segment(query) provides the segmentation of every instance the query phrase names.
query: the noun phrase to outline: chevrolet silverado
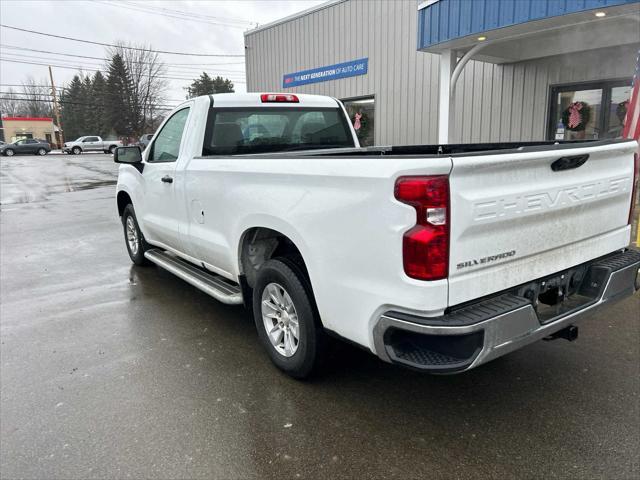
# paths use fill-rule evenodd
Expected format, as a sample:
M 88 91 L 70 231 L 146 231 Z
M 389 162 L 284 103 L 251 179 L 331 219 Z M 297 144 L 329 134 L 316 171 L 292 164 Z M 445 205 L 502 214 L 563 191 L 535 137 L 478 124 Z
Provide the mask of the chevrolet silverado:
M 578 318 L 638 290 L 639 252 L 629 249 L 633 200 L 638 174 L 637 143 L 631 140 L 397 146 L 361 148 L 343 105 L 337 99 L 312 95 L 246 93 L 204 96 L 185 101 L 168 116 L 143 153 L 138 147 L 119 147 L 113 159 L 121 164 L 117 186 L 117 205 L 130 258 L 137 265 L 155 263 L 224 303 L 243 304 L 252 310 L 259 337 L 274 364 L 297 379 L 310 375 L 323 353 L 327 333 L 367 348 L 382 360 L 433 373 L 453 373 L 468 370 L 542 338 L 576 339 Z

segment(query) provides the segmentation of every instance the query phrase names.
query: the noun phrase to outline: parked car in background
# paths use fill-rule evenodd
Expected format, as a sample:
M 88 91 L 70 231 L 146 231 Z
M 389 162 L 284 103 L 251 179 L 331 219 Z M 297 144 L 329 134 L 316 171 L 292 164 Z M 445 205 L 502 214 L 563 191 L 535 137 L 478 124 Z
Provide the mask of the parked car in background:
M 118 140 L 104 140 L 99 136 L 84 136 L 74 140 L 76 141 L 66 142 L 63 146 L 63 150 L 65 153 L 80 154 L 84 152 L 92 152 L 101 151 L 105 153 L 113 153 L 118 146 L 122 146 L 122 142 Z
M 141 148 L 142 146 L 142 149 L 145 149 L 148 145 L 153 137 L 154 134 L 150 133 L 152 134 L 145 134 L 141 136 L 138 143 Z
M 49 143 L 44 140 L 38 139 L 20 139 L 11 143 L 0 145 L 0 154 L 7 156 L 12 156 L 18 154 L 30 154 L 45 155 L 51 151 L 51 147 Z

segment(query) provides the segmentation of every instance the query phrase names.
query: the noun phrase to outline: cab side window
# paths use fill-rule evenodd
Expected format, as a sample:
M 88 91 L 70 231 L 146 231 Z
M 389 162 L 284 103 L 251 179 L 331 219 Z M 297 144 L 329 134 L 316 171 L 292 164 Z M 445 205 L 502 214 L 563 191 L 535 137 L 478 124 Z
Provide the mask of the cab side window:
M 181 141 L 186 123 L 189 113 L 189 108 L 184 108 L 173 115 L 165 124 L 153 143 L 151 149 L 148 159 L 149 162 L 174 162 L 178 157 L 180 149 Z

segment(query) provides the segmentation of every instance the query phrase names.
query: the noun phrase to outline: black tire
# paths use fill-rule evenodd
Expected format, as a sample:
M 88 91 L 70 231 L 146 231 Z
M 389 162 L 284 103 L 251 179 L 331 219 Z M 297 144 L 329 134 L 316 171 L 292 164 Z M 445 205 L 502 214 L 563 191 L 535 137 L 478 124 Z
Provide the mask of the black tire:
M 107 151 L 104 153 L 108 153 L 113 155 L 115 151 L 116 147 L 115 145 L 111 145 Z
M 140 266 L 149 265 L 150 263 L 143 254 L 152 247 L 148 244 L 145 240 L 143 235 L 139 227 L 133 206 L 129 203 L 123 211 L 122 220 L 126 247 L 129 255 L 133 263 Z M 134 251 L 131 246 L 128 237 L 128 222 L 130 218 L 136 233 L 137 245 L 137 249 Z
M 3 153 L 5 156 L 9 156 L 11 157 L 15 155 L 15 151 L 13 149 L 9 148 L 6 148 Z
M 40 148 L 39 150 L 38 148 L 37 154 L 41 156 L 43 156 L 47 154 L 47 152 L 45 148 Z
M 82 149 L 81 148 L 76 146 L 72 148 L 72 152 L 74 155 L 78 155 L 78 154 L 82 153 Z
M 258 271 L 255 288 L 253 290 L 253 306 L 254 318 L 259 337 L 271 360 L 280 369 L 295 379 L 303 379 L 309 377 L 322 362 L 324 356 L 326 339 L 317 310 L 310 284 L 303 270 L 291 259 L 279 257 L 266 262 Z M 274 283 L 280 285 L 284 289 L 291 299 L 297 315 L 298 325 L 298 342 L 295 352 L 290 356 L 286 356 L 277 349 L 272 343 L 267 332 L 263 318 L 262 309 L 263 293 L 267 286 Z

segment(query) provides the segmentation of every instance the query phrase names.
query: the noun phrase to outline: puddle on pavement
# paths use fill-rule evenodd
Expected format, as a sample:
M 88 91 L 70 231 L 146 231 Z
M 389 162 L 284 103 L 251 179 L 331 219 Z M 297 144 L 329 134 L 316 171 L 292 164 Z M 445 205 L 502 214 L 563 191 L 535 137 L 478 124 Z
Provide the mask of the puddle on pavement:
M 102 181 L 89 182 L 74 184 L 67 184 L 65 191 L 68 192 L 86 190 L 108 186 L 112 186 L 117 184 L 117 180 L 108 180 Z

